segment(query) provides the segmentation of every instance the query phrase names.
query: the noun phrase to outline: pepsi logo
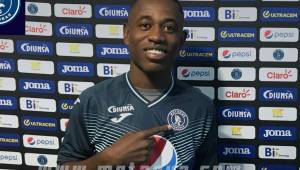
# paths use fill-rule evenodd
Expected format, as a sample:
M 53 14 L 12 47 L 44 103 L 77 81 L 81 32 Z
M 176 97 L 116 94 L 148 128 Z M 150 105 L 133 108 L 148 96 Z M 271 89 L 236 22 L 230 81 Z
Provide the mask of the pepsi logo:
M 267 39 L 271 39 L 273 36 L 273 34 L 271 30 L 267 30 L 264 34 L 264 35 Z
M 189 77 L 190 75 L 190 71 L 189 73 L 188 69 L 183 69 L 181 72 L 182 76 L 185 77 Z
M 231 56 L 231 54 L 229 50 L 224 50 L 222 54 L 223 57 L 226 58 L 230 58 Z
M 28 139 L 27 137 L 27 141 L 30 145 L 34 145 L 35 143 L 34 139 L 32 137 L 29 137 Z
M 153 136 L 155 142 L 152 148 L 153 150 L 152 154 L 148 160 L 144 163 L 140 165 L 135 166 L 135 169 L 133 170 L 156 169 L 165 169 L 172 170 L 176 169 L 177 165 L 177 154 L 175 149 L 171 142 L 164 138 L 160 136 L 156 135 Z

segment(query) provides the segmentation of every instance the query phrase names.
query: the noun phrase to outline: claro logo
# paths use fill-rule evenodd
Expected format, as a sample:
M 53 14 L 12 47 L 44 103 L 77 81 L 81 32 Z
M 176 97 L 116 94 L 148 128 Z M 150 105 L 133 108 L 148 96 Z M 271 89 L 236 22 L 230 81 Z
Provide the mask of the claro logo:
M 298 79 L 298 72 L 297 68 L 260 68 L 259 71 L 259 77 L 260 81 L 271 81 L 288 82 L 296 82 Z
M 46 36 L 52 36 L 52 24 L 50 23 L 42 22 L 38 22 L 26 21 L 25 24 L 25 34 L 28 35 Z
M 54 6 L 54 8 L 55 16 L 58 17 L 76 18 L 91 18 L 92 16 L 92 12 L 91 5 L 85 4 L 62 4 L 56 3 Z
M 246 100 L 251 101 L 255 100 L 256 96 L 255 97 L 256 91 L 256 89 L 252 87 L 219 87 L 218 90 L 218 99 L 221 100 Z

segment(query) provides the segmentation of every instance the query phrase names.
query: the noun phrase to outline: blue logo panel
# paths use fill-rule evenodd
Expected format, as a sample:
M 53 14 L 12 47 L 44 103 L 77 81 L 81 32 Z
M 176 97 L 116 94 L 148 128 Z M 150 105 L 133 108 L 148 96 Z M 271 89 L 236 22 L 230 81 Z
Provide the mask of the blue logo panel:
M 19 82 L 19 87 L 20 91 L 25 92 L 42 93 L 54 93 L 55 91 L 55 86 L 54 81 L 50 80 L 43 80 L 25 79 L 20 79 Z
M 17 134 L 8 134 L 0 133 L 0 147 L 19 147 L 20 145 L 20 136 Z
M 271 7 L 269 8 L 261 8 L 260 15 L 261 21 L 264 22 L 297 22 L 299 21 L 299 17 L 300 11 L 298 8 L 289 8 Z
M 185 20 L 188 21 L 214 21 L 215 19 L 215 9 L 212 7 L 183 7 L 184 17 Z
M 189 61 L 204 60 L 215 61 L 217 57 L 216 56 L 215 52 L 215 48 L 211 47 L 191 47 L 185 46 L 180 50 L 179 55 L 177 58 L 177 60 L 182 61 Z
M 292 165 L 285 165 L 269 164 L 261 164 L 259 165 L 258 166 L 258 170 L 295 170 L 297 169 L 296 166 Z
M 122 45 L 106 44 L 97 44 L 96 49 L 96 56 L 100 58 L 121 58 L 128 59 L 129 57 L 129 50 L 127 46 L 126 45 Z
M 59 112 L 62 113 L 71 113 L 71 111 L 73 107 L 75 100 L 67 99 L 63 99 L 65 100 L 59 100 L 58 104 L 59 102 L 58 108 L 59 106 Z
M 259 129 L 259 133 L 258 135 L 260 139 L 267 140 L 286 140 L 293 141 L 297 139 L 297 129 L 293 127 L 260 127 Z
M 256 0 L 221 0 L 219 1 L 228 2 L 247 2 L 258 1 Z
M 92 25 L 90 24 L 77 24 L 61 23 L 57 23 L 55 26 L 55 32 L 57 37 L 61 37 L 78 38 L 90 38 L 93 36 L 92 33 Z
M 0 110 L 16 110 L 17 108 L 17 99 L 15 97 L 9 96 L 0 96 Z
M 0 0 L 0 35 L 25 35 L 25 10 L 25 1 L 21 0 Z
M 255 120 L 256 118 L 256 110 L 254 107 L 244 106 L 223 106 L 225 107 L 220 107 L 217 109 L 218 113 L 219 122 L 220 121 L 224 121 L 229 120 L 248 121 Z
M 57 120 L 54 118 L 36 117 L 27 116 L 23 116 L 21 119 L 21 127 L 24 129 L 29 130 L 33 130 L 50 131 L 57 131 L 58 127 Z
M 95 14 L 96 18 L 111 19 L 124 19 L 128 18 L 129 8 L 129 6 L 127 5 L 110 5 L 98 4 L 97 6 L 96 4 L 95 11 L 96 12 Z
M 242 42 L 251 42 L 256 41 L 257 32 L 256 34 L 256 28 L 236 28 L 224 27 L 218 29 L 218 40 L 227 42 L 225 41 L 233 42 L 237 41 Z
M 67 76 L 94 76 L 94 65 L 91 63 L 87 63 L 63 62 L 58 62 L 57 65 L 57 69 L 58 75 Z
M 49 56 L 53 55 L 53 46 L 51 42 L 35 41 L 29 41 L 21 40 L 17 40 L 16 42 L 17 52 L 18 54 L 22 54 L 39 55 L 45 55 Z
M 255 158 L 256 156 L 256 149 L 254 145 L 250 145 L 232 144 L 219 144 L 219 146 L 218 153 L 220 157 L 227 158 Z
M 298 98 L 298 92 L 296 88 L 260 88 L 259 91 L 259 100 L 262 101 L 272 101 L 289 102 L 296 102 Z
M 15 61 L 13 59 L 5 58 L 0 58 L 0 72 L 14 72 L 16 68 Z

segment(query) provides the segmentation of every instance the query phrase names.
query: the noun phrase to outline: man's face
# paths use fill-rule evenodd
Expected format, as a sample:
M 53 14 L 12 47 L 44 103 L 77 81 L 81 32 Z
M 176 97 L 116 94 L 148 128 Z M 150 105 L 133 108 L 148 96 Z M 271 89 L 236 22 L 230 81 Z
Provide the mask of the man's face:
M 166 71 L 170 71 L 180 48 L 185 40 L 183 29 L 183 18 L 176 3 L 171 0 L 139 0 L 134 6 L 128 20 L 128 24 L 124 26 L 124 41 L 129 47 L 131 55 L 131 67 L 136 67 L 140 70 L 147 73 Z

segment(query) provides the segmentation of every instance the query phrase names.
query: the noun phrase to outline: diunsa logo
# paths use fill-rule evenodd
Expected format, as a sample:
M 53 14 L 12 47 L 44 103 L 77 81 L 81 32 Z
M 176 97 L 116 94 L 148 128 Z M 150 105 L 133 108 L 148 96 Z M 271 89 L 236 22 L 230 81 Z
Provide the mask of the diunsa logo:
M 108 108 L 108 112 L 111 113 L 119 113 L 126 112 L 130 112 L 134 111 L 134 107 L 130 104 L 126 104 L 128 105 L 120 106 L 111 106 Z

